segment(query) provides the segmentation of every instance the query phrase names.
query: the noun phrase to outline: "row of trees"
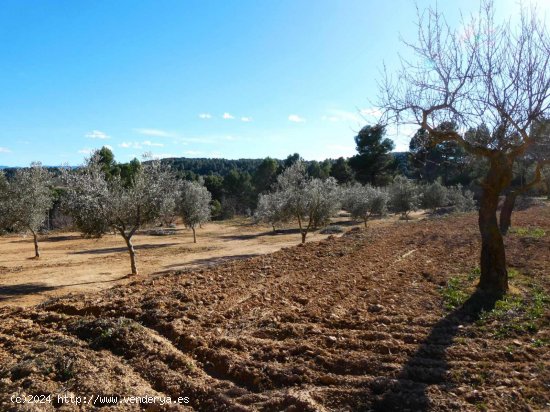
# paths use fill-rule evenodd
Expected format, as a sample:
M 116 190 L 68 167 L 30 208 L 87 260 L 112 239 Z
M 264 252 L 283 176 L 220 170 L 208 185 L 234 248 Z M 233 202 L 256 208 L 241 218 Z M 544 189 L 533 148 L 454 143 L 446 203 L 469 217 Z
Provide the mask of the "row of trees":
M 397 174 L 401 174 L 412 179 L 432 182 L 439 179 L 446 185 L 461 183 L 468 186 L 483 172 L 485 165 L 483 161 L 467 154 L 457 145 L 443 143 L 428 149 L 424 148 L 422 134 L 418 133 L 411 142 L 411 150 L 406 153 L 392 153 L 393 142 L 385 136 L 386 128 L 380 125 L 368 126 L 361 129 L 355 138 L 358 154 L 348 159 L 340 158 L 334 160 L 328 159 L 321 162 L 315 161 L 304 161 L 296 153 L 283 160 L 269 158 L 232 160 L 218 159 L 163 159 L 162 163 L 170 166 L 179 179 L 199 181 L 204 178 L 204 184 L 212 196 L 214 203 L 212 218 L 217 219 L 230 218 L 236 214 L 251 214 L 257 206 L 259 195 L 270 191 L 278 176 L 287 168 L 299 159 L 304 163 L 307 173 L 312 177 L 324 180 L 331 176 L 341 184 L 357 182 L 377 186 L 389 184 Z M 141 164 L 136 158 L 128 163 L 117 163 L 111 150 L 105 147 L 98 151 L 102 169 L 108 178 L 118 176 L 125 182 L 129 181 Z M 527 164 L 516 173 L 520 179 L 528 179 L 535 171 Z M 17 169 L 6 170 L 7 175 L 13 175 Z M 52 173 L 60 172 L 52 168 Z
M 37 162 L 29 168 L 18 169 L 10 180 L 0 173 L 0 228 L 32 233 L 35 246 L 35 258 L 40 256 L 37 236 L 55 200 L 60 203 L 63 210 L 71 216 L 74 225 L 87 237 L 100 237 L 109 232 L 118 233 L 125 241 L 130 257 L 132 275 L 138 273 L 133 237 L 138 230 L 146 225 L 171 223 L 177 215 L 181 216 L 185 225 L 192 229 L 194 242 L 196 242 L 196 226 L 209 220 L 215 204 L 203 181 L 181 181 L 170 167 L 158 161 L 133 162 L 131 171 L 124 174 L 116 171 L 123 170 L 104 149 L 98 151 L 79 169 L 64 168 L 57 180 L 63 190 L 54 190 L 54 176 Z M 384 187 L 356 184 L 339 185 L 334 177 L 321 178 L 309 176 L 307 165 L 298 157 L 277 178 L 270 191 L 261 195 L 255 215 L 257 220 L 267 222 L 274 226 L 291 221 L 297 221 L 303 243 L 310 231 L 326 224 L 337 211 L 343 208 L 366 225 L 369 218 L 374 215 L 382 216 L 389 210 L 408 218 L 409 213 L 421 207 L 435 211 L 444 206 L 459 211 L 474 209 L 473 193 L 459 186 L 445 187 L 438 181 L 431 184 L 419 184 L 402 176 L 395 177 L 390 185 Z
M 301 160 L 309 176 L 323 180 L 333 176 L 341 185 L 356 182 L 378 186 L 389 185 L 398 174 L 414 180 L 431 183 L 439 180 L 445 187 L 460 184 L 476 192 L 476 197 L 480 194 L 479 182 L 488 170 L 489 164 L 484 157 L 469 153 L 458 143 L 451 141 L 428 145 L 429 134 L 421 128 L 411 140 L 409 153 L 392 153 L 393 142 L 385 136 L 386 128 L 381 125 L 369 125 L 361 129 L 355 138 L 356 147 L 358 154 L 348 159 L 326 160 L 321 162 L 313 161 L 305 161 L 296 153 L 283 160 L 268 158 L 262 160 L 254 159 L 222 162 L 223 159 L 164 159 L 162 163 L 170 165 L 178 177 L 184 180 L 204 180 L 205 186 L 212 195 L 214 208 L 211 216 L 215 219 L 232 218 L 235 214 L 250 215 L 257 207 L 260 194 L 269 192 L 280 174 L 297 160 Z M 526 183 L 533 181 L 537 173 L 537 159 L 528 152 L 514 163 L 511 188 L 523 187 L 521 191 L 510 189 L 511 194 L 528 192 L 540 193 L 539 185 Z M 135 160 L 123 165 L 111 161 L 106 168 L 110 174 L 119 174 L 123 179 L 132 173 L 139 161 Z M 471 140 L 479 139 L 488 140 L 491 133 L 484 124 L 470 129 L 466 132 L 466 139 Z M 459 130 L 456 122 L 444 122 L 437 126 L 438 130 Z M 104 147 L 101 151 L 103 159 L 113 159 L 112 152 Z M 550 179 L 550 169 L 541 174 L 541 181 L 545 176 Z M 221 164 L 226 167 L 209 169 L 210 160 L 214 166 Z M 509 203 L 516 198 L 510 195 Z M 218 174 L 217 170 L 222 170 L 224 174 Z M 191 169 L 183 169 L 187 164 Z M 207 176 L 198 174 L 208 172 Z
M 255 216 L 257 220 L 271 224 L 274 230 L 277 225 L 291 221 L 297 221 L 303 244 L 310 229 L 326 224 L 335 213 L 342 208 L 350 212 L 353 218 L 363 220 L 365 227 L 369 218 L 374 215 L 385 215 L 388 210 L 401 214 L 407 219 L 410 212 L 422 207 L 436 209 L 448 206 L 458 211 L 467 211 L 476 207 L 472 191 L 462 189 L 460 185 L 447 188 L 437 182 L 426 185 L 418 185 L 414 181 L 398 175 L 388 187 L 356 184 L 339 186 L 334 178 L 320 179 L 309 176 L 304 163 L 298 160 L 284 171 L 278 178 L 273 191 L 260 196 Z
M 320 162 L 303 160 L 296 153 L 283 160 L 269 158 L 232 160 L 218 159 L 163 159 L 162 164 L 169 165 L 179 179 L 203 182 L 213 198 L 212 219 L 232 218 L 235 214 L 250 215 L 258 205 L 259 195 L 270 191 L 281 172 L 298 160 L 302 160 L 309 176 L 324 180 L 331 176 L 341 184 L 359 183 L 381 186 L 390 184 L 397 174 L 423 182 L 433 182 L 438 180 L 445 186 L 460 184 L 476 191 L 479 197 L 479 181 L 489 168 L 489 164 L 484 157 L 471 154 L 455 141 L 446 141 L 431 145 L 427 144 L 430 134 L 423 129 L 419 130 L 411 140 L 409 152 L 392 154 L 393 142 L 385 137 L 386 129 L 383 125 L 369 125 L 361 129 L 355 138 L 358 154 L 348 159 L 327 160 Z M 536 151 L 530 150 L 514 163 L 511 186 L 507 191 L 508 197 L 504 207 L 511 212 L 516 196 L 530 191 L 536 194 L 539 186 L 530 183 L 540 174 L 539 180 L 550 182 L 550 171 L 537 171 Z M 127 183 L 142 164 L 136 159 L 124 164 L 117 163 L 111 150 L 104 147 L 98 153 L 102 169 L 108 178 L 117 176 Z M 466 140 L 490 140 L 490 131 L 484 124 L 466 131 Z M 459 130 L 455 122 L 444 122 L 438 126 L 438 130 Z M 500 230 L 509 226 L 509 219 L 504 218 Z M 14 175 L 17 169 L 6 170 L 7 175 Z M 54 206 L 57 212 L 59 203 L 55 202 Z
M 62 170 L 59 183 L 63 186 L 60 199 L 63 210 L 71 216 L 74 225 L 86 237 L 100 237 L 109 232 L 118 233 L 125 241 L 130 257 L 132 275 L 138 273 L 135 250 L 132 239 L 136 232 L 143 226 L 165 221 L 176 214 L 180 215 L 186 225 L 192 229 L 194 239 L 196 243 L 195 227 L 210 219 L 211 195 L 200 182 L 180 181 L 169 167 L 156 160 L 136 164 L 131 174 L 124 176 L 118 173 L 110 173 L 111 169 L 99 150 L 87 162 L 84 167 L 74 170 L 68 168 Z M 42 228 L 54 201 L 56 192 L 53 188 L 53 177 L 51 173 L 36 162 L 29 168 L 18 169 L 12 179 L 6 179 L 4 174 L 0 173 L 0 228 L 15 231 L 27 231 L 32 233 L 35 246 L 35 257 L 39 258 L 38 232 Z
M 38 234 L 45 221 L 57 195 L 61 193 L 60 200 L 63 210 L 71 216 L 74 225 L 87 237 L 100 237 L 109 232 L 118 233 L 126 243 L 130 257 L 132 275 L 138 273 L 133 237 L 138 230 L 146 225 L 172 221 L 175 215 L 181 216 L 185 224 L 192 229 L 194 242 L 196 242 L 196 226 L 210 220 L 212 197 L 201 181 L 181 181 L 171 169 L 159 161 L 150 161 L 143 163 L 134 163 L 132 173 L 122 175 L 111 171 L 122 169 L 114 167 L 114 159 L 105 156 L 105 152 L 97 151 L 83 167 L 75 170 L 67 168 L 63 170 L 59 180 L 63 191 L 54 190 L 54 176 L 38 163 L 33 163 L 31 167 L 18 169 L 10 180 L 0 173 L 0 228 L 16 231 L 26 231 L 32 234 L 35 247 L 35 258 L 40 257 Z M 321 179 L 309 176 L 306 166 L 299 158 L 278 176 L 273 192 L 261 195 L 256 213 L 257 218 L 275 225 L 292 220 L 297 220 L 303 243 L 311 229 L 325 225 L 340 207 L 344 206 L 355 217 L 365 221 L 373 214 L 384 214 L 389 200 L 392 210 L 406 214 L 418 206 L 418 199 L 423 198 L 415 184 L 406 178 L 398 177 L 387 190 L 358 184 L 342 189 L 334 178 Z M 431 204 L 443 207 L 445 200 L 432 195 Z M 438 185 L 438 192 L 448 190 Z
M 76 170 L 64 169 L 58 180 L 64 190 L 53 190 L 53 175 L 37 163 L 26 169 L 19 169 L 9 181 L 0 173 L 0 207 L 1 227 L 18 231 L 24 230 L 32 233 L 35 246 L 35 257 L 39 257 L 38 235 L 57 194 L 61 193 L 60 202 L 63 210 L 70 215 L 75 226 L 87 237 L 99 237 L 111 231 L 120 234 L 127 246 L 130 257 L 132 274 L 138 273 L 134 246 L 132 239 L 138 229 L 151 224 L 170 224 L 178 214 L 193 232 L 193 238 L 196 243 L 196 227 L 210 219 L 215 203 L 202 181 L 181 181 L 170 167 L 158 161 L 134 162 L 131 173 L 124 175 L 112 171 L 122 170 L 102 148 L 89 159 L 84 167 Z M 336 211 L 343 208 L 366 225 L 372 215 L 384 215 L 388 209 L 407 218 L 409 213 L 421 207 L 435 211 L 444 206 L 460 211 L 472 210 L 475 206 L 472 192 L 459 186 L 445 187 L 438 181 L 431 184 L 419 184 L 402 176 L 395 177 L 391 184 L 385 187 L 356 184 L 339 185 L 333 177 L 323 179 L 309 175 L 307 165 L 297 157 L 278 177 L 270 192 L 260 195 L 255 215 L 257 220 L 267 222 L 275 226 L 292 220 L 297 222 L 303 243 L 311 230 L 326 224 Z
M 216 207 L 214 218 L 231 218 L 234 214 L 250 215 L 256 209 L 260 195 L 269 191 L 276 182 L 279 175 L 296 161 L 300 160 L 310 176 L 324 180 L 336 174 L 346 181 L 352 179 L 352 174 L 350 178 L 338 173 L 340 164 L 344 164 L 344 169 L 352 173 L 345 159 L 306 162 L 301 159 L 299 154 L 295 153 L 284 160 L 279 160 L 268 157 L 260 161 L 251 158 L 257 165 L 251 172 L 248 170 L 232 169 L 224 175 L 215 174 L 211 173 L 203 177 L 205 185 L 212 194 Z M 186 179 L 196 180 L 202 177 L 191 173 L 182 172 Z
M 73 219 L 76 226 L 85 236 L 100 237 L 111 230 L 117 233 L 125 240 L 130 257 L 132 274 L 138 274 L 136 255 L 132 239 L 137 230 L 147 225 L 171 220 L 174 214 L 179 214 L 186 225 L 192 229 L 194 241 L 196 243 L 196 226 L 210 220 L 210 206 L 211 196 L 201 182 L 180 181 L 169 167 L 154 159 L 139 165 L 129 179 L 124 179 L 117 175 L 109 175 L 104 172 L 101 156 L 95 155 L 90 158 L 85 167 L 75 172 L 65 169 L 62 176 L 66 191 L 63 197 L 63 207 Z

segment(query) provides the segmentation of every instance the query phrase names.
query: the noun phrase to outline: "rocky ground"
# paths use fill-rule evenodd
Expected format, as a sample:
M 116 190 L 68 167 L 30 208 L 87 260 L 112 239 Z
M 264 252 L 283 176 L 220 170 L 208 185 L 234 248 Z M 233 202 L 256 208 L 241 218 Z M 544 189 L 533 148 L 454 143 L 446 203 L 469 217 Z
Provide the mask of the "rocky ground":
M 1 308 L 0 317 L 0 410 L 12 411 L 94 410 L 93 404 L 75 405 L 57 395 L 92 398 L 104 410 L 301 411 L 482 410 L 513 411 L 550 409 L 550 206 L 540 206 L 514 214 L 514 229 L 506 239 L 512 290 L 502 301 L 479 300 L 472 292 L 478 272 L 479 237 L 474 214 L 439 218 L 352 231 L 341 237 L 284 249 L 272 254 L 222 264 L 210 268 L 171 272 L 97 293 L 63 297 L 26 309 Z M 188 397 L 188 404 L 114 404 L 96 395 Z M 16 396 L 42 396 L 44 403 L 15 403 Z

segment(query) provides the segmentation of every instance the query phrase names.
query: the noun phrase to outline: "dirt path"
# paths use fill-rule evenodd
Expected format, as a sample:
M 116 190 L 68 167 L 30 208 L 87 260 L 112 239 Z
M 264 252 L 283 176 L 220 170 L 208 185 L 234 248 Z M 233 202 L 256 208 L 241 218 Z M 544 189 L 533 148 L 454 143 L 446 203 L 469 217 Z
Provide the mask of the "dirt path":
M 165 406 L 158 410 L 246 411 L 471 410 L 540 410 L 550 408 L 550 330 L 550 282 L 548 266 L 550 255 L 550 207 L 540 207 L 517 213 L 513 223 L 523 228 L 507 237 L 508 257 L 513 276 L 511 299 L 492 310 L 487 301 L 479 302 L 465 290 L 464 305 L 446 309 L 442 295 L 452 278 L 472 283 L 468 274 L 477 266 L 478 238 L 475 215 L 416 222 L 400 222 L 283 250 L 274 253 L 200 269 L 176 271 L 95 294 L 59 299 L 36 308 L 20 310 L 1 309 L 0 340 L 0 404 L 9 405 L 11 394 L 93 394 L 189 396 L 190 404 Z M 120 403 L 105 410 L 140 410 Z M 67 405 L 65 410 L 92 410 Z M 50 403 L 39 410 L 56 410 Z

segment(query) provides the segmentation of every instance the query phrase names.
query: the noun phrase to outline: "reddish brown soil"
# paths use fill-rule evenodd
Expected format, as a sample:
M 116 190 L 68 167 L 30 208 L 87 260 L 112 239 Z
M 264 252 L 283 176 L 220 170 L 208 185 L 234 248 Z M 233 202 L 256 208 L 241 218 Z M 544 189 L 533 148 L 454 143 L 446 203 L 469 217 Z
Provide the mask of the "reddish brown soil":
M 535 329 L 497 336 L 498 323 L 478 324 L 473 304 L 451 311 L 444 308 L 441 291 L 451 277 L 465 275 L 477 266 L 479 242 L 474 214 L 413 222 L 397 222 L 385 227 L 351 231 L 347 235 L 209 268 L 172 272 L 98 293 L 60 298 L 30 309 L 0 309 L 0 410 L 92 410 L 91 406 L 45 404 L 21 407 L 9 401 L 12 394 L 70 394 L 87 397 L 94 394 L 188 396 L 191 404 L 152 407 L 148 410 L 261 411 L 476 410 L 514 411 L 550 409 L 550 314 L 546 305 L 544 314 L 533 321 Z M 539 207 L 514 214 L 514 225 L 541 228 L 546 232 L 543 236 L 510 235 L 506 240 L 509 264 L 549 293 L 550 229 L 550 207 Z M 138 406 L 120 405 L 103 407 L 102 410 L 141 410 Z M 512 281 L 513 291 L 522 292 Z
M 71 293 L 95 292 L 131 282 L 129 254 L 121 236 L 115 235 L 106 235 L 99 239 L 86 239 L 76 232 L 57 232 L 40 239 L 41 259 L 32 259 L 34 249 L 31 238 L 14 235 L 0 237 L 0 306 L 32 306 L 53 298 Z M 138 269 L 141 277 L 149 277 L 163 272 L 207 266 L 226 260 L 238 259 L 269 253 L 299 243 L 300 234 L 291 226 L 274 234 L 271 227 L 253 224 L 250 219 L 237 218 L 229 221 L 210 222 L 197 230 L 197 243 L 193 243 L 191 230 L 179 225 L 170 235 L 156 236 L 148 234 L 149 230 L 143 230 L 137 233 L 133 240 L 136 248 Z M 309 233 L 307 241 L 318 241 L 328 237 L 318 232 Z M 389 223 L 392 218 L 373 221 L 374 225 Z M 355 224 L 347 219 L 344 223 L 348 226 Z M 336 222 L 343 220 L 337 217 Z

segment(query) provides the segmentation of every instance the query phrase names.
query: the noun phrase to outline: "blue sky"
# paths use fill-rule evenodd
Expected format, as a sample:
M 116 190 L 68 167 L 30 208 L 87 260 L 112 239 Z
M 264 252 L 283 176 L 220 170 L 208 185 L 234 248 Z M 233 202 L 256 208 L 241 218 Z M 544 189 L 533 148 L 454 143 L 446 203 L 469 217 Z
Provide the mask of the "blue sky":
M 192 1 L 57 1 L 3 0 L 0 17 L 0 165 L 22 165 L 38 160 L 48 165 L 80 164 L 90 151 L 103 145 L 111 146 L 118 161 L 126 161 L 147 151 L 159 156 L 254 158 L 269 156 L 283 158 L 296 151 L 308 160 L 354 155 L 354 135 L 376 112 L 377 82 L 383 61 L 390 69 L 397 64 L 397 53 L 404 50 L 398 36 L 414 39 L 415 6 L 412 0 L 372 1 L 362 0 Z M 406 149 L 411 131 L 406 129 L 389 131 L 399 150 Z M 457 2 L 441 1 L 439 6 L 453 23 L 459 19 Z M 516 9 L 516 0 L 498 0 L 497 5 L 500 14 L 509 15 Z M 462 12 L 477 11 L 477 0 L 460 1 Z M 539 10 L 550 12 L 550 0 L 538 0 Z M 417 3 L 422 8 L 434 2 L 423 0 Z

